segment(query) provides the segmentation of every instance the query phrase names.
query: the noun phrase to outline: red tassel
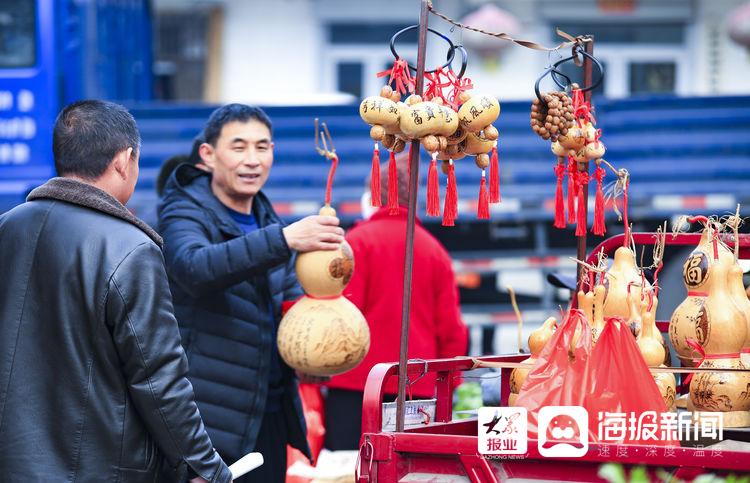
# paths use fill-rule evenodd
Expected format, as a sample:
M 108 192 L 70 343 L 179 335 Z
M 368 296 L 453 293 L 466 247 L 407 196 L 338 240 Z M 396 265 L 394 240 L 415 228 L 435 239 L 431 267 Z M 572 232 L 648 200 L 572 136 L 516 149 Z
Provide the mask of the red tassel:
M 597 184 L 596 189 L 595 201 L 594 222 L 592 228 L 593 235 L 602 236 L 606 233 L 605 216 L 604 198 L 602 185 L 606 173 L 605 169 L 599 166 L 595 170 L 594 175 Z
M 587 172 L 579 172 L 577 181 L 578 187 L 578 202 L 577 225 L 575 235 L 578 237 L 586 235 L 587 231 L 587 204 L 585 198 L 585 194 L 587 193 L 589 180 L 589 176 Z
M 371 206 L 375 207 L 379 207 L 382 205 L 381 200 L 380 167 L 380 161 L 378 145 L 379 144 L 375 143 L 372 160 L 371 175 L 371 182 L 370 186 L 371 194 Z
M 565 171 L 565 165 L 562 157 L 560 157 L 557 165 L 555 166 L 554 171 L 557 179 L 555 195 L 555 207 L 554 228 L 564 229 L 566 227 L 565 218 L 565 205 L 563 197 L 563 188 L 562 184 Z
M 497 203 L 501 202 L 499 175 L 499 162 L 497 148 L 497 143 L 495 143 L 491 151 L 489 190 L 489 203 Z
M 486 186 L 486 179 L 485 172 L 483 169 L 481 178 L 479 195 L 478 199 L 477 216 L 478 219 L 490 219 L 489 210 L 489 198 Z
M 576 224 L 576 209 L 575 202 L 576 192 L 577 170 L 576 163 L 570 155 L 568 158 L 568 184 L 567 188 L 568 224 Z
M 445 226 L 454 226 L 454 222 L 457 217 L 457 207 L 458 199 L 454 165 L 451 160 L 450 164 L 445 196 L 442 225 Z
M 440 216 L 439 193 L 439 183 L 436 158 L 437 154 L 433 153 L 429 168 L 428 174 L 427 197 L 427 216 Z
M 390 215 L 394 215 L 399 213 L 398 194 L 398 184 L 397 169 L 395 157 L 395 153 L 391 150 L 389 160 L 388 185 L 388 206 Z

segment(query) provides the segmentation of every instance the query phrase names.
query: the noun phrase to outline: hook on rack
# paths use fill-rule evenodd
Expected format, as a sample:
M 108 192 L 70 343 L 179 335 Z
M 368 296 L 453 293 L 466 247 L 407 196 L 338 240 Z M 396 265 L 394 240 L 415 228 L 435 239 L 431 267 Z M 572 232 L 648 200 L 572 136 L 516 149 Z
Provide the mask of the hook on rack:
M 587 58 L 591 61 L 598 71 L 599 75 L 591 85 L 581 88 L 582 92 L 590 91 L 598 87 L 602 82 L 604 78 L 604 69 L 600 61 L 590 54 L 586 52 L 581 44 L 576 44 L 573 48 L 573 52 L 571 56 L 563 58 L 553 63 L 551 67 L 547 68 L 535 82 L 535 93 L 541 102 L 546 104 L 540 91 L 539 86 L 541 82 L 545 77 L 550 76 L 557 86 L 566 91 L 570 89 L 573 83 L 570 77 L 559 70 L 558 67 L 567 62 L 573 61 L 578 65 L 580 61 L 579 56 Z
M 461 54 L 462 61 L 461 68 L 459 72 L 456 76 L 458 78 L 462 78 L 465 73 L 467 67 L 468 59 L 468 54 L 464 46 L 460 44 L 456 44 L 451 46 L 451 52 L 448 53 L 447 57 L 449 60 L 448 67 L 452 72 L 452 62 L 455 55 L 455 50 L 458 50 Z
M 426 29 L 441 38 L 447 42 L 449 46 L 449 49 L 447 58 L 447 62 L 440 67 L 442 69 L 449 67 L 455 56 L 456 47 L 448 37 L 441 33 L 431 28 Z M 412 25 L 400 30 L 391 37 L 389 45 L 394 58 L 398 59 L 403 58 L 397 53 L 395 45 L 398 37 L 409 31 L 418 29 L 420 25 Z M 409 69 L 416 73 L 417 69 L 407 63 Z M 434 70 L 425 71 L 425 73 L 433 73 L 438 69 L 432 69 Z

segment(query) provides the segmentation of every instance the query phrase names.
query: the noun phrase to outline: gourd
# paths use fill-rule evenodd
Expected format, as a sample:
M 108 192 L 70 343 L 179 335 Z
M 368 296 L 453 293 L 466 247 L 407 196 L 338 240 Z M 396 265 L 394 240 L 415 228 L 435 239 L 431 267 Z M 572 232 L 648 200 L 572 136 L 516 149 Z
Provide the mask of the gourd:
M 528 343 L 531 354 L 532 355 L 521 363 L 528 364 L 528 368 L 516 368 L 511 372 L 510 381 L 510 389 L 509 404 L 513 405 L 517 396 L 527 377 L 542 350 L 553 335 L 557 326 L 557 322 L 554 317 L 550 317 L 543 323 L 541 327 L 532 332 L 529 337 Z

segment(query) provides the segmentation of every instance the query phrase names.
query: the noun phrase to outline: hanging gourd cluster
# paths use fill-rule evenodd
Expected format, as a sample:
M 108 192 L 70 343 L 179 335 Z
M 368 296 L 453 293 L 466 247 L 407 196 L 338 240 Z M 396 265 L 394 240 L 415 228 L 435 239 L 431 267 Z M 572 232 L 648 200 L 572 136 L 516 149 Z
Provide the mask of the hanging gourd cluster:
M 534 132 L 544 139 L 551 141 L 551 150 L 557 157 L 557 163 L 554 169 L 557 181 L 555 195 L 555 208 L 554 227 L 563 229 L 568 225 L 576 225 L 576 236 L 584 236 L 588 230 L 585 223 L 587 207 L 584 194 L 587 190 L 590 181 L 587 162 L 594 160 L 596 165 L 594 176 L 597 185 L 596 190 L 594 221 L 591 231 L 597 236 L 605 235 L 603 182 L 606 170 L 601 166 L 606 149 L 600 139 L 601 130 L 596 128 L 596 122 L 591 112 L 590 104 L 584 100 L 583 92 L 577 88 L 572 89 L 572 98 L 563 92 L 553 92 L 545 94 L 533 101 L 531 108 L 531 126 Z M 568 179 L 567 188 L 567 220 L 566 217 L 566 205 L 563 194 L 563 182 L 566 175 Z
M 481 176 L 477 215 L 481 219 L 489 219 L 489 203 L 500 203 L 499 172 L 497 149 L 498 131 L 492 124 L 500 114 L 499 101 L 491 95 L 469 93 L 473 86 L 470 80 L 454 73 L 452 69 L 445 70 L 441 67 L 425 74 L 425 89 L 423 95 L 414 94 L 415 80 L 405 59 L 396 58 L 392 68 L 378 74 L 379 77 L 389 76 L 388 84 L 383 87 L 379 95 L 365 98 L 360 105 L 360 117 L 371 126 L 370 135 L 375 142 L 372 161 L 371 184 L 372 206 L 381 206 L 379 143 L 389 151 L 388 206 L 392 214 L 398 213 L 398 196 L 395 154 L 402 152 L 409 141 L 418 140 L 431 157 L 428 178 L 426 211 L 428 216 L 440 216 L 439 184 L 437 162 L 442 161 L 442 171 L 447 177 L 442 222 L 444 226 L 453 226 L 458 213 L 458 197 L 454 162 L 465 157 L 474 157 Z M 485 171 L 490 168 L 488 189 Z

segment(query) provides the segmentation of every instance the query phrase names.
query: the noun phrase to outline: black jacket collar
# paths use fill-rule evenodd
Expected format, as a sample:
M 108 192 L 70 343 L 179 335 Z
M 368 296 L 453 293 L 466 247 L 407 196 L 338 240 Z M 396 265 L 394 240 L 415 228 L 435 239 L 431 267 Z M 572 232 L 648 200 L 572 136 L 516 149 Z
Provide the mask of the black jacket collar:
M 129 210 L 110 194 L 92 185 L 65 177 L 54 177 L 41 186 L 34 189 L 27 197 L 27 201 L 39 199 L 52 199 L 62 201 L 92 209 L 126 221 L 136 226 L 152 239 L 159 247 L 163 247 L 163 240 L 155 231 L 144 222 L 133 215 Z
M 188 164 L 182 164 L 176 168 L 166 185 L 164 195 L 165 200 L 177 192 L 182 193 L 190 198 L 209 213 L 218 227 L 226 234 L 234 236 L 242 236 L 244 232 L 232 218 L 226 208 L 213 193 L 210 186 L 211 174 Z M 259 227 L 263 227 L 276 223 L 282 223 L 265 194 L 259 191 L 253 199 L 253 211 Z

